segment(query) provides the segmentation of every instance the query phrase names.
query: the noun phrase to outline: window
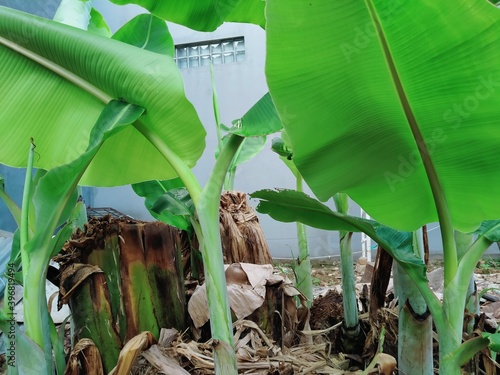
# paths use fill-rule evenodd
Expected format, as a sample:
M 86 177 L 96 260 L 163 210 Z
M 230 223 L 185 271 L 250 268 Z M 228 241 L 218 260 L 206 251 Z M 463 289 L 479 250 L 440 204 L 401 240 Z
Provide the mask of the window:
M 179 68 L 197 67 L 210 65 L 210 61 L 215 65 L 243 61 L 245 58 L 245 46 L 243 37 L 235 37 L 237 38 L 232 38 L 214 41 L 179 45 L 175 47 L 175 60 Z

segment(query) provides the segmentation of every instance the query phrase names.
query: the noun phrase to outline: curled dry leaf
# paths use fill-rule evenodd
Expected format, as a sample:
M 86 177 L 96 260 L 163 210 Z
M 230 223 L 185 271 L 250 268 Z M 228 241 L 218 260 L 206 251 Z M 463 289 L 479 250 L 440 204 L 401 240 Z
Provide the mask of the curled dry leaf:
M 272 265 L 260 265 L 245 263 L 235 263 L 230 265 L 226 265 L 226 278 L 228 286 L 228 293 L 231 309 L 238 319 L 242 319 L 250 315 L 263 304 L 266 294 L 266 286 L 271 279 L 273 285 L 278 282 L 284 282 L 283 278 L 279 281 L 275 274 L 273 276 L 273 269 Z M 208 307 L 205 285 L 202 285 L 195 290 L 188 304 L 188 311 L 196 328 L 203 326 L 209 319 Z M 297 292 L 287 288 L 286 295 L 295 295 Z
M 385 375 L 392 375 L 396 369 L 397 367 L 397 363 L 396 359 L 392 356 L 385 353 L 379 353 L 378 356 L 378 363 L 379 373 Z
M 250 315 L 258 308 L 264 303 L 264 296 L 261 295 L 249 285 L 241 285 L 229 284 L 227 287 L 229 300 L 231 309 L 235 315 L 237 319 L 242 319 Z
M 249 281 L 253 288 L 258 288 L 261 295 L 265 295 L 265 286 L 267 282 L 273 275 L 273 266 L 268 264 L 264 265 L 259 265 L 248 263 L 239 263 L 239 265 L 246 274 Z
M 225 271 L 226 281 L 228 285 L 232 284 L 241 285 L 246 285 L 244 284 L 250 285 L 249 280 L 247 274 L 242 268 L 239 264 L 235 263 L 230 265 L 226 267 Z
M 91 275 L 95 273 L 104 273 L 98 266 L 90 265 L 91 264 L 74 263 L 64 269 L 61 275 L 60 292 L 60 296 L 58 304 L 59 310 L 63 304 L 67 304 L 71 295 L 77 288 L 80 285 Z
M 153 366 L 165 374 L 174 375 L 189 375 L 189 373 L 180 366 L 175 360 L 168 356 L 159 349 L 157 345 L 153 345 L 147 350 L 142 353 L 142 356 Z
M 101 358 L 99 351 L 92 340 L 88 339 L 81 339 L 74 347 L 70 354 L 64 374 L 65 375 L 74 375 L 87 374 L 104 375 Z
M 481 307 L 482 312 L 483 312 L 490 318 L 496 319 L 500 318 L 500 301 L 495 301 L 497 302 L 493 302 L 485 304 Z
M 142 352 L 150 347 L 154 344 L 156 340 L 150 332 L 142 332 L 128 341 L 121 351 L 119 356 L 117 366 L 107 375 L 129 374 L 136 359 Z
M 190 299 L 188 305 L 188 311 L 191 318 L 195 327 L 198 328 L 202 327 L 209 319 L 208 302 L 205 284 L 201 286 L 197 286 Z

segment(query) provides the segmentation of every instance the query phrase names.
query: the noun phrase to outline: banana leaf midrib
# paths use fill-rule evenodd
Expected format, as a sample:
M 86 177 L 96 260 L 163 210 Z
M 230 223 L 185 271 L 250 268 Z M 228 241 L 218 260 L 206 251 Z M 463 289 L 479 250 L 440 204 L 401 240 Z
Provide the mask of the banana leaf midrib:
M 383 55 L 387 62 L 390 75 L 392 79 L 403 110 L 417 147 L 419 154 L 422 159 L 426 173 L 428 177 L 434 197 L 437 201 L 438 196 L 443 196 L 443 190 L 440 182 L 437 176 L 436 170 L 429 151 L 427 147 L 405 90 L 399 74 L 381 24 L 378 16 L 371 0 L 367 0 L 370 16 L 375 24 L 376 33 L 380 43 Z
M 145 33 L 145 39 L 143 44 L 141 48 L 145 49 L 144 48 L 148 45 L 150 39 L 152 24 L 152 19 L 150 16 L 149 23 L 147 33 Z
M 437 214 L 439 219 L 443 245 L 443 253 L 445 261 L 448 266 L 445 273 L 445 285 L 452 280 L 455 275 L 457 267 L 457 258 L 456 247 L 453 235 L 453 226 L 445 194 L 430 153 L 423 136 L 402 83 L 381 24 L 373 5 L 372 1 L 368 0 L 367 3 L 371 17 L 374 23 L 382 50 L 383 54 L 385 58 L 403 110 L 414 139 L 416 143 L 419 154 L 422 160 L 425 171 L 433 196 Z
M 77 75 L 52 61 L 49 60 L 12 41 L 2 37 L 0 37 L 0 44 L 14 51 L 19 53 L 32 61 L 37 63 L 56 74 L 82 89 L 83 90 L 97 98 L 105 104 L 112 100 L 111 96 L 110 96 L 89 82 Z

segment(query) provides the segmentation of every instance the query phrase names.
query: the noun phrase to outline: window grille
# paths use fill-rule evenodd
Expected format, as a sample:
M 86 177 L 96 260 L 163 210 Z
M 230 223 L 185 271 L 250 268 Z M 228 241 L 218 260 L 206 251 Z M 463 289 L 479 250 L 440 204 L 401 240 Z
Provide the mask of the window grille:
M 197 67 L 210 65 L 210 62 L 215 65 L 229 63 L 244 61 L 245 57 L 245 48 L 244 37 L 238 37 L 234 38 L 231 38 L 213 41 L 179 45 L 175 47 L 175 60 L 179 68 Z

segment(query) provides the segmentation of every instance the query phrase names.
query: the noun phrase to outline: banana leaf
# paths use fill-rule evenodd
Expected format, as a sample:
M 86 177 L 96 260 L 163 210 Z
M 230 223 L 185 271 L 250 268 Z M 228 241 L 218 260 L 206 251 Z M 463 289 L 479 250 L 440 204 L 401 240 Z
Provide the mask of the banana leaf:
M 91 13 L 93 0 L 88 1 L 84 1 L 62 0 L 53 18 L 54 21 L 75 27 L 79 28 L 83 30 L 87 30 L 91 20 Z
M 238 22 L 253 23 L 264 27 L 265 23 L 264 10 L 265 2 L 261 0 L 226 0 L 222 1 L 206 0 L 159 1 L 153 0 L 111 0 L 113 3 L 121 5 L 133 3 L 142 6 L 148 10 L 153 14 L 166 20 L 180 24 L 199 31 L 213 31 L 224 22 Z
M 273 102 L 270 93 L 265 93 L 241 118 L 232 121 L 232 127 L 227 131 L 230 133 L 239 135 L 245 137 L 253 137 L 267 135 L 275 133 L 282 129 L 282 124 Z
M 112 34 L 110 29 L 102 15 L 94 8 L 92 8 L 90 14 L 91 15 L 90 22 L 88 26 L 88 31 L 106 37 L 111 37 Z
M 348 232 L 365 232 L 381 246 L 408 271 L 412 273 L 414 279 L 423 283 L 427 282 L 425 265 L 421 258 L 414 254 L 412 247 L 412 233 L 400 231 L 393 229 L 373 220 L 369 220 L 332 211 L 329 207 L 304 193 L 291 190 L 284 189 L 279 191 L 273 190 L 260 190 L 250 194 L 251 198 L 259 199 L 257 211 L 270 216 L 277 221 L 288 222 L 296 221 L 315 228 L 327 230 L 336 230 Z
M 50 169 L 69 162 L 85 151 L 89 138 L 90 130 L 107 102 L 112 98 L 120 98 L 145 108 L 148 113 L 141 119 L 146 127 L 166 142 L 173 151 L 190 167 L 194 166 L 205 146 L 205 132 L 193 106 L 185 97 L 182 78 L 172 58 L 122 43 L 118 41 L 0 6 L 0 91 L 10 94 L 1 96 L 0 130 L 5 141 L 0 148 L 0 163 L 21 168 L 26 165 L 25 147 L 21 147 L 32 137 L 37 146 L 36 168 Z M 81 181 L 81 185 L 112 186 L 154 179 L 169 179 L 178 176 L 156 149 L 133 127 L 129 127 L 106 141 L 92 162 Z
M 497 66 L 500 59 L 500 11 L 487 1 L 462 0 L 457 2 L 393 0 L 348 1 L 312 0 L 277 0 L 266 3 L 267 58 L 266 69 L 269 89 L 294 151 L 294 162 L 307 183 L 321 200 L 326 200 L 338 192 L 344 192 L 363 207 L 371 217 L 391 227 L 411 231 L 438 219 L 430 182 L 442 185 L 435 193 L 446 201 L 454 228 L 467 232 L 473 231 L 483 220 L 499 218 L 500 164 L 498 118 L 500 103 L 500 71 Z M 401 215 L 402 209 L 410 214 Z
M 135 17 L 118 30 L 112 37 L 112 38 L 137 47 L 140 48 L 158 53 L 168 55 L 174 58 L 175 50 L 174 43 L 167 26 L 164 21 L 150 14 L 142 14 Z
M 192 230 L 191 218 L 194 214 L 191 200 L 181 180 L 177 178 L 172 180 L 162 181 L 156 180 L 143 182 L 131 185 L 135 193 L 140 196 L 145 198 L 145 206 L 153 217 L 158 220 L 183 230 Z

